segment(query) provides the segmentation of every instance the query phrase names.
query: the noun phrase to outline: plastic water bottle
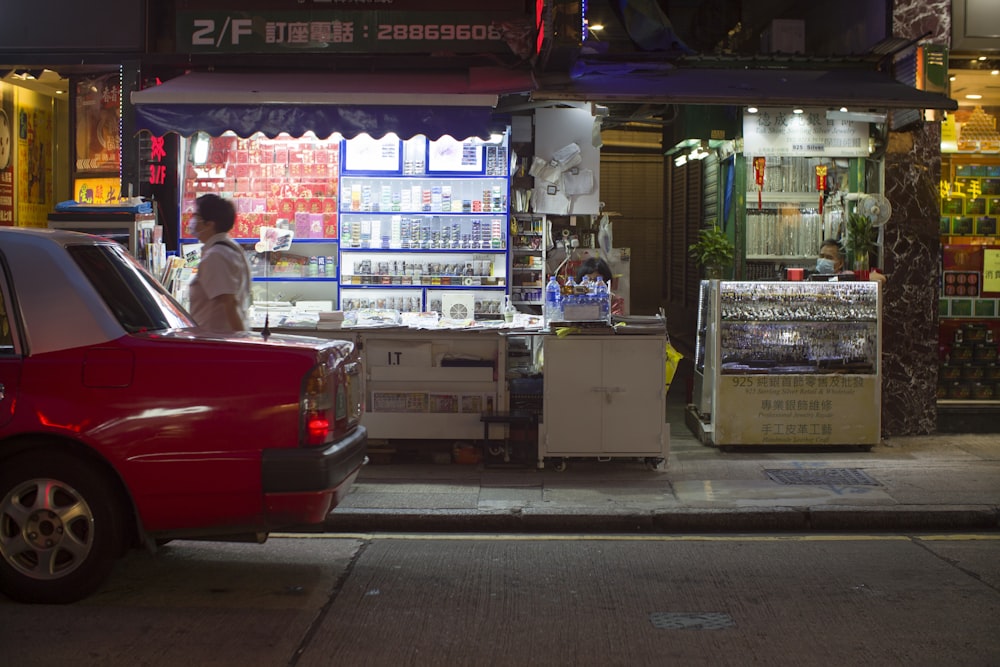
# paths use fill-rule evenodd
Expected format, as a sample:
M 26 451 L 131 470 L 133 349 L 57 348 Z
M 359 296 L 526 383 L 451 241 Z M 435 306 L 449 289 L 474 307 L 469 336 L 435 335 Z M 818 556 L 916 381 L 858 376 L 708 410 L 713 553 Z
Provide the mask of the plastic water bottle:
M 608 319 L 610 315 L 610 293 L 607 285 L 604 281 L 602 276 L 598 276 L 594 285 L 594 294 L 596 295 L 600 309 L 600 315 L 601 319 Z
M 562 319 L 562 297 L 561 288 L 554 274 L 552 275 L 545 289 L 544 318 L 546 322 L 557 321 Z

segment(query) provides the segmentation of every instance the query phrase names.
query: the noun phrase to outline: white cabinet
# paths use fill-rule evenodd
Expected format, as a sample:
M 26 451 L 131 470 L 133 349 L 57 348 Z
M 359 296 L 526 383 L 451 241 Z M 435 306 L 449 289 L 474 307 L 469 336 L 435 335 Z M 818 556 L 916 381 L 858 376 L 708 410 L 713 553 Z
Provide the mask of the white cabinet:
M 366 410 L 363 420 L 370 438 L 401 439 L 459 439 L 480 440 L 483 433 L 481 413 L 495 411 L 497 406 L 507 405 L 505 382 L 497 380 L 505 375 L 505 339 L 495 331 L 467 331 L 463 332 L 400 330 L 353 331 L 354 338 L 360 342 L 367 378 Z
M 609 458 L 614 457 L 645 458 L 651 465 L 667 458 L 669 447 L 669 433 L 665 415 L 665 361 L 666 337 L 656 335 L 646 336 L 581 335 L 562 338 L 546 337 L 543 349 L 544 379 L 543 421 L 539 429 L 539 467 L 543 466 L 546 459 L 555 459 L 556 468 L 564 465 L 564 458 L 579 457 Z

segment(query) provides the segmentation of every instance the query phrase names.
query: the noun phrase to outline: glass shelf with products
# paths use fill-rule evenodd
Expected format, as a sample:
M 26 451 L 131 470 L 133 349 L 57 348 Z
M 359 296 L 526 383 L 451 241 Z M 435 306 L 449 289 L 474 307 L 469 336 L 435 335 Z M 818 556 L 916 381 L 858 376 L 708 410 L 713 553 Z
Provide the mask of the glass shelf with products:
M 302 242 L 294 241 L 288 250 L 261 253 L 255 250 L 256 240 L 235 239 L 246 251 L 251 267 L 253 281 L 293 281 L 338 282 L 338 244 L 334 242 Z
M 342 246 L 345 250 L 362 249 L 404 250 L 460 250 L 469 251 L 492 250 L 506 250 L 503 215 L 465 214 L 402 214 L 373 212 L 369 213 L 344 213 L 342 219 Z
M 346 286 L 340 290 L 340 306 L 343 311 L 350 311 L 368 309 L 390 309 L 402 312 L 421 312 L 425 310 L 423 289 L 417 288 L 394 288 L 390 289 L 377 286 Z
M 372 175 L 368 176 L 342 176 L 340 213 L 391 213 L 474 214 L 507 213 L 508 182 L 504 177 L 461 176 L 449 177 Z
M 481 253 L 434 251 L 404 251 L 341 251 L 341 285 L 353 285 L 452 287 L 506 287 L 505 253 Z
M 545 250 L 548 221 L 544 214 L 514 213 L 511 217 L 510 282 L 511 301 L 516 306 L 525 306 L 540 307 L 543 302 L 542 293 L 544 288 L 546 265 L 546 254 Z
M 746 255 L 747 261 L 777 263 L 804 266 L 814 262 L 823 241 L 828 238 L 839 238 L 846 221 L 845 207 L 849 208 L 842 193 L 859 192 L 863 169 L 862 161 L 854 158 L 778 156 L 767 156 L 761 185 L 757 183 L 753 155 L 745 157 L 746 182 L 745 211 Z

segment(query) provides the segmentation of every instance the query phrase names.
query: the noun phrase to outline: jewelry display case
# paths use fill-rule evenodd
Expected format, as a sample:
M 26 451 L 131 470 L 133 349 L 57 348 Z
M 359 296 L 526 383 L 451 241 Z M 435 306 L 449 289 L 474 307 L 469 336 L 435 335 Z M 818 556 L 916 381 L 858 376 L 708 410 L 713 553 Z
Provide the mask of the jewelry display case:
M 702 441 L 717 445 L 876 445 L 880 437 L 881 387 L 881 295 L 876 282 L 759 282 L 711 280 L 702 282 L 695 360 L 695 401 L 691 408 Z

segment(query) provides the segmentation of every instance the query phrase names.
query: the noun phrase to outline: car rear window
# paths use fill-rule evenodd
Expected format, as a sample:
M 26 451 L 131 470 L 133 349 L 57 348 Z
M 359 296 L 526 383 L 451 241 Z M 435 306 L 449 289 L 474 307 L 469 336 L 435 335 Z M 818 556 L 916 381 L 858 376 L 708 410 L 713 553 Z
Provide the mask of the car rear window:
M 124 329 L 131 333 L 177 328 L 188 328 L 196 325 L 179 303 L 118 244 L 93 244 L 69 245 L 67 251 L 80 268 L 103 299 Z

